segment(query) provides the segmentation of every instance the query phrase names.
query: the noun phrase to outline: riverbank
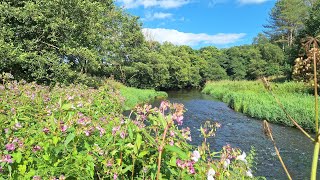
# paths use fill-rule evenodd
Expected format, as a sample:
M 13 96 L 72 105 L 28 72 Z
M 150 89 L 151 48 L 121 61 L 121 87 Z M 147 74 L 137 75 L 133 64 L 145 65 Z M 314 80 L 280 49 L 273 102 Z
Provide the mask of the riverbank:
M 208 82 L 205 86 L 202 92 L 210 95 L 226 103 L 235 110 L 243 113 L 251 117 L 269 121 L 275 123 L 283 124 L 289 126 L 293 126 L 292 122 L 289 120 L 277 104 L 273 97 L 265 89 L 261 81 L 221 81 L 217 82 Z M 313 131 L 314 129 L 314 100 L 312 95 L 310 95 L 310 88 L 303 83 L 287 82 L 285 83 L 273 83 L 271 84 L 273 91 L 279 99 L 287 111 L 297 122 L 300 125 L 306 129 Z

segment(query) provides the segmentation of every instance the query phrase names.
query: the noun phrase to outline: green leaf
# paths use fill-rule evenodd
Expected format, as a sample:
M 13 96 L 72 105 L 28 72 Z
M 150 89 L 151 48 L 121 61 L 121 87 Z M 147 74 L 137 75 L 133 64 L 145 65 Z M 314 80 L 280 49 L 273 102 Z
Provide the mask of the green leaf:
M 66 111 L 71 109 L 73 105 L 71 104 L 65 104 L 63 105 L 62 105 L 61 109 Z
M 128 130 L 130 139 L 133 139 L 133 134 L 132 129 L 129 125 Z
M 43 159 L 47 161 L 51 160 L 50 159 L 50 156 L 47 154 L 46 154 L 42 156 Z
M 174 156 L 172 156 L 170 160 L 170 166 L 172 166 L 176 167 L 176 157 Z
M 157 145 L 155 141 L 152 136 L 150 136 L 144 129 L 142 132 L 146 138 L 150 141 L 150 143 L 156 146 Z
M 12 156 L 14 160 L 16 163 L 20 163 L 22 158 L 22 153 L 20 152 L 15 152 L 17 153 L 13 153 Z
M 65 142 L 64 143 L 65 147 L 74 139 L 75 135 L 74 133 L 72 133 L 68 134 L 68 136 L 66 138 Z
M 165 150 L 178 154 L 179 157 L 184 160 L 188 159 L 188 155 L 178 147 L 174 145 L 175 146 L 167 145 L 164 147 Z
M 59 140 L 59 137 L 55 136 L 53 138 L 53 142 L 55 146 L 56 146 Z
M 134 165 L 131 165 L 127 166 L 124 170 L 123 168 L 122 173 L 126 173 L 127 171 L 132 170 L 133 166 Z
M 138 157 L 141 158 L 150 152 L 148 151 L 143 151 L 139 153 Z
M 139 134 L 137 134 L 135 146 L 136 153 L 137 153 L 141 146 L 142 142 L 142 136 Z
M 24 175 L 26 171 L 26 165 L 18 165 L 18 169 L 21 175 Z

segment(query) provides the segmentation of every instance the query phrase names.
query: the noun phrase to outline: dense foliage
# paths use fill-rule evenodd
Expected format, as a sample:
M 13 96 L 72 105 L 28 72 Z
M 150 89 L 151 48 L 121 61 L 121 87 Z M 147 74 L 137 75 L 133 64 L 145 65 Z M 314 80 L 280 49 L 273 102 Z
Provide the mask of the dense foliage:
M 214 47 L 205 47 L 199 50 L 195 50 L 187 46 L 178 46 L 168 43 L 161 44 L 157 42 L 147 41 L 143 36 L 139 19 L 126 13 L 115 5 L 113 0 L 71 0 L 67 2 L 60 0 L 53 1 L 49 0 L 24 0 L 20 1 L 6 0 L 0 3 L 0 60 L 0 72 L 9 72 L 18 80 L 34 81 L 47 84 L 63 83 L 67 84 L 74 83 L 82 83 L 96 87 L 103 83 L 104 77 L 112 77 L 127 85 L 143 88 L 167 89 L 191 87 L 198 87 L 210 80 L 233 79 L 255 79 L 261 76 L 283 75 L 286 71 L 285 58 L 280 48 L 273 44 L 266 38 L 260 35 L 253 45 L 242 46 L 225 49 L 218 49 Z
M 119 84 L 109 82 L 98 89 L 92 89 L 84 86 L 52 87 L 41 86 L 34 83 L 26 83 L 7 82 L 0 86 L 0 123 L 1 127 L 0 142 L 0 179 L 83 179 L 155 179 L 156 177 L 166 179 L 222 179 L 249 178 L 253 176 L 250 169 L 252 162 L 252 156 L 247 156 L 238 149 L 232 148 L 228 145 L 218 152 L 210 152 L 206 143 L 197 148 L 187 144 L 191 139 L 190 129 L 178 127 L 187 119 L 183 119 L 184 108 L 182 104 L 171 104 L 166 101 L 162 102 L 159 108 L 153 108 L 149 105 L 137 106 L 128 118 L 122 115 L 123 100 L 118 89 Z M 201 130 L 205 138 L 210 138 L 219 124 L 213 122 L 205 125 Z
M 258 81 L 221 81 L 219 82 L 208 82 L 203 90 L 203 92 L 211 95 L 225 102 L 235 110 L 246 114 L 253 117 L 276 123 L 284 124 L 290 126 L 294 126 L 290 120 L 278 105 L 272 95 L 263 87 L 263 83 Z M 315 114 L 314 109 L 314 99 L 310 92 L 313 89 L 303 83 L 286 82 L 288 83 L 274 83 L 272 86 L 274 92 L 286 110 L 297 122 L 299 124 L 306 129 L 313 130 L 314 132 L 314 118 Z

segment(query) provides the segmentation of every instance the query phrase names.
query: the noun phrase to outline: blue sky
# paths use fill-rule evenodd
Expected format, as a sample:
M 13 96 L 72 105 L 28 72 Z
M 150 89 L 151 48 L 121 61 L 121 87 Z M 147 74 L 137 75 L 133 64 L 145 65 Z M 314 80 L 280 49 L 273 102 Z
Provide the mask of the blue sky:
M 178 45 L 188 45 L 196 49 L 205 46 L 214 46 L 222 48 L 245 44 L 251 44 L 254 37 L 259 33 L 263 31 L 263 25 L 267 23 L 268 15 L 276 0 L 116 0 L 118 6 L 125 8 L 128 13 L 139 16 L 143 26 L 143 31 L 147 38 L 161 42 L 168 41 Z

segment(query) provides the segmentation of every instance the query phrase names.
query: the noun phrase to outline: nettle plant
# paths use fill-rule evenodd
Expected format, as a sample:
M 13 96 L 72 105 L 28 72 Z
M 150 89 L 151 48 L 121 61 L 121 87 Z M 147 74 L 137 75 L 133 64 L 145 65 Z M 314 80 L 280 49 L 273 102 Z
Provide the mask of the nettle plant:
M 203 143 L 201 147 L 196 148 L 188 144 L 191 139 L 190 128 L 182 128 L 184 108 L 182 104 L 172 104 L 167 101 L 163 101 L 160 106 L 153 108 L 149 105 L 137 106 L 128 117 L 122 116 L 123 99 L 112 85 L 108 84 L 96 90 L 82 86 L 56 87 L 50 88 L 31 83 L 4 82 L 0 87 L 0 125 L 1 129 L 0 144 L 0 179 L 118 179 L 210 179 L 253 178 L 250 168 L 252 163 L 252 155 L 247 158 L 245 153 L 228 145 L 219 152 L 210 152 L 209 144 Z M 203 130 L 204 137 L 209 138 L 208 132 L 214 134 L 212 130 Z M 205 127 L 214 129 L 218 127 L 210 125 Z

